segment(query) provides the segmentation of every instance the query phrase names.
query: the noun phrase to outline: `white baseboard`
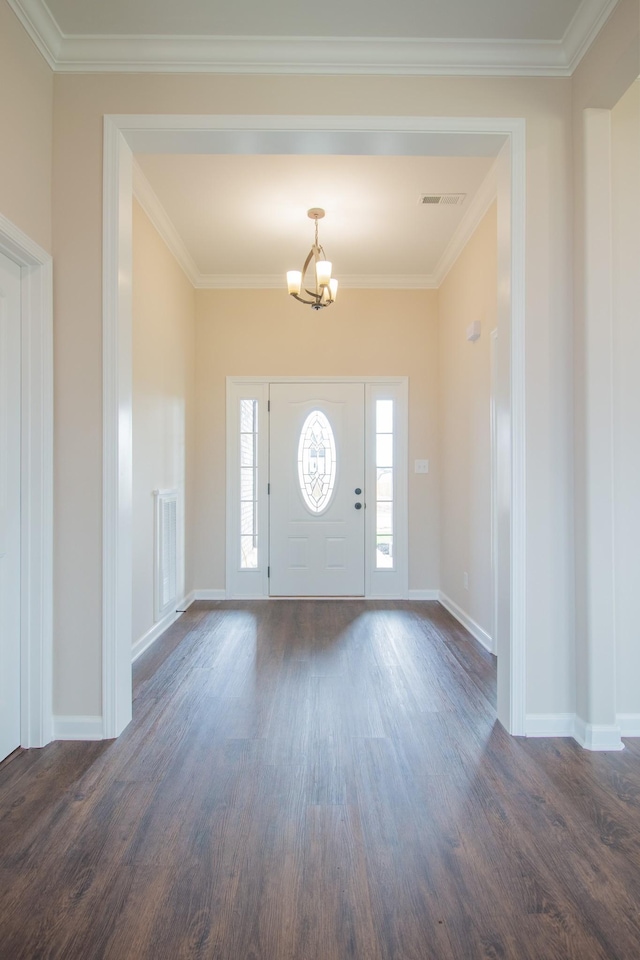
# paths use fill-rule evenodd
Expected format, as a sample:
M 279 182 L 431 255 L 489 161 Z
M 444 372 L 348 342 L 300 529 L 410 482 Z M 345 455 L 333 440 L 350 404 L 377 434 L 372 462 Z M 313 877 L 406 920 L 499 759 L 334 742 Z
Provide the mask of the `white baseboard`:
M 408 599 L 415 601 L 423 600 L 430 601 L 438 601 L 440 596 L 439 590 L 435 589 L 410 589 L 408 592 Z
M 172 611 L 151 627 L 144 635 L 134 642 L 132 649 L 132 664 L 181 616 L 181 612 L 176 611 Z
M 194 590 L 176 605 L 176 610 L 169 613 L 154 625 L 132 645 L 132 663 L 136 661 L 172 624 L 178 620 L 182 613 L 186 611 L 196 598 Z
M 196 600 L 207 600 L 212 601 L 223 600 L 227 598 L 226 591 L 225 589 L 200 589 L 193 591 L 195 601 Z
M 525 736 L 534 738 L 557 737 L 574 737 L 575 729 L 575 714 L 569 713 L 563 713 L 561 714 L 543 714 L 527 715 L 525 719 Z
M 525 725 L 525 736 L 530 737 L 572 737 L 583 748 L 592 751 L 619 751 L 625 748 L 620 736 L 629 736 L 640 735 L 640 715 L 635 714 L 618 715 L 618 725 L 599 725 L 587 724 L 574 714 L 566 713 L 564 714 L 549 714 L 527 715 Z
M 493 654 L 494 652 L 492 638 L 464 611 L 442 591 L 438 591 L 437 599 L 448 611 L 454 618 L 458 620 L 487 651 Z
M 586 749 L 593 751 L 618 751 L 624 749 L 624 745 L 621 740 L 621 729 L 617 724 L 607 725 L 586 724 L 580 717 L 576 716 L 574 737 L 578 743 Z
M 276 597 L 271 597 L 267 594 L 253 593 L 248 594 L 233 594 L 228 596 L 217 598 L 210 598 L 213 599 L 225 599 L 233 601 L 245 601 L 280 599 Z
M 622 737 L 640 737 L 640 713 L 622 713 L 617 715 L 617 721 Z
M 183 600 L 182 602 L 177 605 L 177 612 L 181 613 L 186 611 L 193 603 L 196 599 L 196 591 L 192 590 Z
M 69 741 L 95 741 L 104 739 L 104 729 L 102 716 L 53 716 L 53 739 Z

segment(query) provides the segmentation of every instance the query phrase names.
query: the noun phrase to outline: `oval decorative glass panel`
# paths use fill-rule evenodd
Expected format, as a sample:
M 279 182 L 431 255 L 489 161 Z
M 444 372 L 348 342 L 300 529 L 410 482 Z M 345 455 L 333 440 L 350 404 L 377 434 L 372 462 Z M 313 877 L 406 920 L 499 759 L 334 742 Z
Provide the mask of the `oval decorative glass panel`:
M 314 410 L 309 414 L 302 427 L 298 448 L 298 473 L 301 493 L 306 506 L 313 514 L 318 514 L 327 508 L 331 500 L 336 478 L 336 449 L 333 431 L 327 417 L 322 411 Z

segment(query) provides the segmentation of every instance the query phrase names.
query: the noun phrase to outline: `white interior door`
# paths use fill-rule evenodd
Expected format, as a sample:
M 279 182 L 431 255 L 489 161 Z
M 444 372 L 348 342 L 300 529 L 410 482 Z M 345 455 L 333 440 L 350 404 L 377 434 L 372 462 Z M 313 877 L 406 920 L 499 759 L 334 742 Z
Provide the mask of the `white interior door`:
M 20 447 L 20 375 L 21 363 L 20 340 L 20 267 L 0 254 L 0 761 L 20 745 Z
M 356 596 L 364 594 L 365 474 L 364 387 L 362 383 L 312 383 L 271 383 L 270 391 L 270 595 L 275 596 Z

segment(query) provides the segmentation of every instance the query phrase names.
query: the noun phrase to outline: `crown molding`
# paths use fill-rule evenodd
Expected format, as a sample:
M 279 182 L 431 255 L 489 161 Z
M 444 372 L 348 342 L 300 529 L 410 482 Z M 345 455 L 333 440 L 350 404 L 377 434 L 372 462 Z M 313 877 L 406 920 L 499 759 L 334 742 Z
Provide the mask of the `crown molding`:
M 116 72 L 333 75 L 450 76 L 530 76 L 569 77 L 619 0 L 583 0 L 563 39 L 551 41 L 533 41 L 387 38 L 245 37 L 159 36 L 67 36 L 62 33 L 43 0 L 7 0 L 53 70 L 66 73 Z
M 397 289 L 436 289 L 437 285 L 434 275 L 345 275 L 339 277 L 339 289 Z M 200 275 L 195 285 L 197 289 L 275 289 L 286 290 L 286 281 L 284 273 L 280 275 Z
M 56 22 L 43 0 L 7 0 L 8 4 L 20 21 L 27 32 L 46 61 L 53 70 L 59 69 L 60 59 L 63 55 L 62 47 L 65 39 Z
M 497 159 L 492 165 L 484 180 L 470 201 L 463 218 L 456 229 L 436 266 L 434 273 L 435 287 L 439 288 L 454 265 L 492 204 L 497 199 Z
M 132 166 L 133 180 L 133 194 L 157 231 L 193 286 L 199 287 L 200 273 L 185 244 L 157 195 L 134 157 Z
M 284 75 L 499 76 L 569 76 L 569 71 L 561 42 L 513 41 L 434 40 L 406 38 L 206 37 L 133 37 L 123 36 L 81 37 L 63 38 L 58 56 L 54 58 L 56 71 L 66 73 L 116 72 L 188 73 Z M 27 0 L 10 0 L 14 5 Z
M 582 0 L 563 38 L 563 46 L 570 73 L 572 74 L 617 5 L 619 0 Z

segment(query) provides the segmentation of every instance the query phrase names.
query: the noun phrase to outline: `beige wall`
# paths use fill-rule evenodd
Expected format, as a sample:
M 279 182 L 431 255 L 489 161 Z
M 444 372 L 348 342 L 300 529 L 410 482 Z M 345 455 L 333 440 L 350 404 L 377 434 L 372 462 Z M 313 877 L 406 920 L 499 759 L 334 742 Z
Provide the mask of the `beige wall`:
M 438 291 L 440 448 L 440 589 L 492 638 L 493 632 L 491 561 L 491 441 L 490 418 L 491 379 L 491 331 L 497 327 L 497 205 L 493 204 Z M 481 338 L 473 343 L 466 340 L 467 329 L 475 320 L 481 323 Z M 468 573 L 468 590 L 463 585 L 463 574 Z
M 39 53 L 5 0 L 0 0 L 0 128 L 2 132 L 0 152 L 0 212 L 43 248 L 51 253 L 52 126 L 53 94 L 53 73 Z
M 586 107 L 610 109 L 620 98 L 640 73 L 639 39 L 640 31 L 640 0 L 619 0 L 611 16 L 577 67 L 572 79 L 574 106 L 574 111 L 580 111 Z
M 104 113 L 332 114 L 434 116 L 524 116 L 527 124 L 527 319 L 527 475 L 528 505 L 527 590 L 537 602 L 528 604 L 527 625 L 530 712 L 569 710 L 573 695 L 571 582 L 573 557 L 569 537 L 572 425 L 570 291 L 571 80 L 543 79 L 412 78 L 69 75 L 55 77 L 54 172 L 54 218 L 57 261 L 56 316 L 56 375 L 62 387 L 56 412 L 57 470 L 69 482 L 59 485 L 56 500 L 56 660 L 58 672 L 56 710 L 64 714 L 98 713 L 101 646 L 101 370 L 101 281 L 102 117 Z
M 288 297 L 285 290 L 257 290 L 197 291 L 197 386 L 198 390 L 196 528 L 196 589 L 212 589 L 225 587 L 225 376 L 409 376 L 409 463 L 416 458 L 432 458 L 432 470 L 426 477 L 409 474 L 409 510 L 411 521 L 409 548 L 410 589 L 435 589 L 438 581 L 438 484 L 435 457 L 437 441 L 437 328 L 436 291 L 342 290 L 334 306 L 318 314 Z
M 612 111 L 613 219 L 613 271 L 614 293 L 613 330 L 615 565 L 616 570 L 615 593 L 617 648 L 617 712 L 640 714 L 640 645 L 638 641 L 638 623 L 637 600 L 640 581 L 640 292 L 640 81 L 636 81 Z
M 189 512 L 193 505 L 193 463 L 195 452 L 195 290 L 139 205 L 134 201 L 133 218 L 133 591 L 132 637 L 135 644 L 154 624 L 154 489 L 177 489 Z M 192 588 L 192 571 L 189 567 L 186 578 L 179 576 L 180 590 L 186 593 Z M 185 528 L 193 528 L 192 516 L 188 513 Z M 188 539 L 185 547 L 188 561 L 192 550 Z

